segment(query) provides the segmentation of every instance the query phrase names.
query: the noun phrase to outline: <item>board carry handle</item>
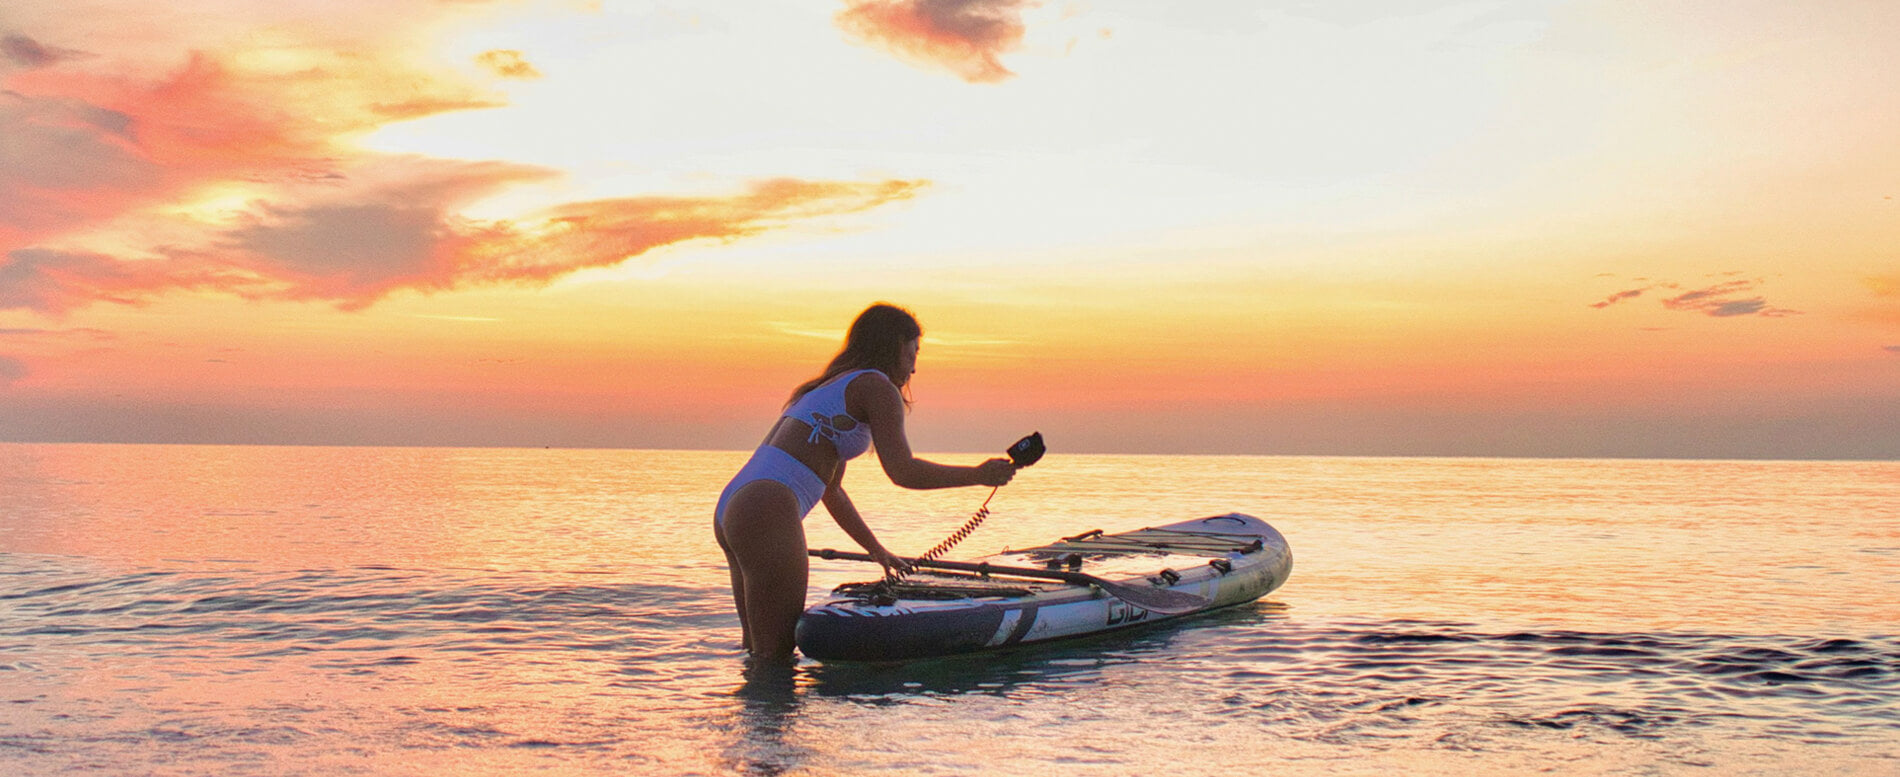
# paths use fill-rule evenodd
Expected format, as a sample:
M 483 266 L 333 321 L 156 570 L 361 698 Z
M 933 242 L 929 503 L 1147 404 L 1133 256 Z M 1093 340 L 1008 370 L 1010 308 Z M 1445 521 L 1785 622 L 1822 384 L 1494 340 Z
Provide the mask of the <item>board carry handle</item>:
M 1178 615 L 1205 608 L 1211 603 L 1208 599 L 1183 592 L 1157 587 L 1132 585 L 1110 581 L 1096 576 L 1077 572 L 965 562 L 917 559 L 908 560 L 916 567 L 972 572 L 985 575 L 996 574 L 1061 581 L 1074 585 L 1091 586 L 1132 605 L 1161 615 Z M 876 562 L 875 558 L 867 554 L 827 549 L 808 550 L 808 555 L 829 560 L 838 559 Z

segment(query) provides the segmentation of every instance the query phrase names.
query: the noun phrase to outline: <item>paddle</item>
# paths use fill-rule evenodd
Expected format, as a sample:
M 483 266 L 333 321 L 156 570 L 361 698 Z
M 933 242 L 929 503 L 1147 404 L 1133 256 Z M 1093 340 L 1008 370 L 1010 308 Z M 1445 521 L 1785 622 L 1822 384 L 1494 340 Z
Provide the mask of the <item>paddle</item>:
M 1137 607 L 1163 615 L 1176 615 L 1190 612 L 1209 606 L 1209 600 L 1187 593 L 1156 587 L 1124 584 L 1077 572 L 1026 567 L 1001 566 L 979 563 L 917 559 L 909 561 L 917 567 L 1055 580 L 1077 585 L 1093 586 L 1114 597 Z M 875 558 L 867 554 L 829 549 L 808 550 L 809 555 L 826 559 L 841 559 L 876 562 Z

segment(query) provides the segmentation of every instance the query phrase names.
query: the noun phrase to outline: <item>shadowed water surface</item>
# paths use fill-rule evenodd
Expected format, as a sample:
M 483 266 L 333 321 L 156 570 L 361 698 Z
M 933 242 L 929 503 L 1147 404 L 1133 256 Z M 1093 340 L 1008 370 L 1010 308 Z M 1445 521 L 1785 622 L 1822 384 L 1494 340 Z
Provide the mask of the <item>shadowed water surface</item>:
M 1265 517 L 1286 533 L 1297 557 L 1291 582 L 1261 602 L 1144 630 L 999 654 L 892 665 L 822 664 L 746 669 L 708 524 L 712 500 L 742 453 L 69 446 L 0 446 L 0 722 L 0 770 L 10 774 L 785 774 L 1050 772 L 1120 775 L 1247 769 L 1280 773 L 1891 774 L 1900 746 L 1900 465 L 1889 463 L 1538 461 L 1188 457 L 1050 457 L 997 496 L 991 521 L 957 551 L 969 557 L 1096 527 L 1114 531 L 1236 509 Z M 852 491 L 888 544 L 915 552 L 953 530 L 983 496 L 977 492 L 900 493 L 859 467 Z M 868 571 L 839 560 L 815 563 L 811 597 Z M 849 546 L 821 511 L 807 523 L 812 546 Z

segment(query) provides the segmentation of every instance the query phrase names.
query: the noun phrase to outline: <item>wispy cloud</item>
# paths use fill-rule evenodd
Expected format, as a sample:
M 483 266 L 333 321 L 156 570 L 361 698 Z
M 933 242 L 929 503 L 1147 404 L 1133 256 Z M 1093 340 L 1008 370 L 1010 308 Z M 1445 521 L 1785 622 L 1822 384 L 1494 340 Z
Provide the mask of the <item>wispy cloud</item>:
M 1883 347 L 1884 350 L 1897 355 L 1900 355 L 1900 345 L 1888 345 Z
M 62 60 L 84 55 L 80 52 L 48 47 L 34 39 L 17 33 L 10 33 L 0 37 L 0 63 L 27 69 L 32 69 L 50 66 Z
M 392 122 L 441 112 L 496 105 L 495 99 L 472 86 L 439 77 L 373 53 L 312 46 L 284 46 L 269 53 L 273 66 L 252 65 L 240 52 L 180 51 L 173 62 L 157 65 L 89 57 L 80 64 L 60 64 L 9 74 L 0 88 L 0 170 L 0 253 L 94 226 L 139 209 L 173 202 L 203 188 L 233 181 L 263 182 L 311 177 L 364 154 L 346 143 L 355 134 Z
M 1686 291 L 1661 299 L 1661 306 L 1670 310 L 1701 313 L 1713 317 L 1723 318 L 1745 316 L 1782 317 L 1800 315 L 1801 311 L 1771 306 L 1763 296 L 1749 294 L 1764 284 L 1762 279 L 1736 279 Z M 1674 282 L 1658 282 L 1645 286 L 1617 291 L 1589 306 L 1601 309 L 1634 299 L 1656 289 L 1682 290 L 1682 285 Z M 1739 273 L 1730 272 L 1723 275 L 1733 276 Z
M 490 50 L 478 55 L 476 59 L 477 64 L 496 75 L 506 78 L 525 80 L 539 79 L 543 74 L 529 62 L 519 50 Z
M 327 198 L 290 205 L 262 204 L 230 226 L 206 225 L 206 245 L 166 248 L 162 259 L 122 258 L 99 254 L 23 248 L 0 258 L 0 309 L 28 309 L 56 315 L 96 302 L 137 304 L 163 293 L 184 290 L 219 292 L 255 299 L 321 300 L 349 310 L 365 307 L 398 290 L 439 291 L 478 285 L 514 284 L 541 285 L 582 269 L 616 265 L 660 247 L 689 241 L 737 239 L 821 216 L 853 213 L 912 196 L 923 184 L 917 181 L 851 182 L 769 180 L 729 196 L 628 198 L 570 203 L 519 219 L 482 221 L 458 216 L 460 207 L 497 187 L 546 172 L 513 165 L 410 160 L 410 175 L 381 186 L 349 186 Z
M 412 314 L 412 318 L 468 323 L 503 323 L 504 319 L 493 317 L 457 315 L 421 314 Z
M 744 238 L 804 220 L 852 213 L 913 196 L 923 181 L 763 180 L 726 196 L 641 196 L 574 202 L 502 219 L 471 219 L 463 211 L 512 187 L 558 177 L 558 171 L 513 163 L 460 161 L 369 152 L 352 141 L 376 127 L 433 114 L 499 105 L 498 97 L 449 68 L 413 61 L 413 37 L 464 3 L 403 2 L 390 14 L 366 0 L 315 16 L 287 7 L 192 0 L 228 30 L 184 29 L 136 52 L 74 52 L 45 43 L 53 39 L 96 40 L 98 32 L 46 2 L 32 5 L 46 34 L 28 29 L 0 41 L 0 307 L 59 315 L 93 303 L 139 304 L 163 293 L 198 290 L 258 299 L 318 300 L 357 310 L 400 290 L 429 292 L 486 284 L 543 284 L 581 269 L 614 265 L 665 245 Z M 477 64 L 502 77 L 528 78 L 540 75 L 521 51 L 497 49 L 478 56 Z M 117 18 L 141 13 L 128 1 Z
M 946 69 L 971 83 L 995 83 L 1015 75 L 1001 64 L 999 56 L 1017 49 L 1024 35 L 1023 12 L 1041 5 L 1037 0 L 847 0 L 847 8 L 834 18 L 839 27 L 851 36 L 912 62 Z
M 835 330 L 815 329 L 787 322 L 772 322 L 768 325 L 777 333 L 795 337 L 832 341 L 840 341 L 845 333 L 842 329 Z
M 1770 306 L 1764 297 L 1757 296 L 1739 299 L 1735 297 L 1755 290 L 1763 282 L 1759 280 L 1735 280 L 1700 289 L 1696 289 L 1662 300 L 1663 307 L 1673 310 L 1703 313 L 1715 317 L 1729 317 L 1755 315 L 1770 317 L 1782 317 L 1801 314 L 1797 311 Z
M 1011 339 L 938 332 L 933 330 L 927 333 L 926 337 L 930 347 L 961 348 L 973 348 L 1017 345 L 1020 341 Z M 773 322 L 770 327 L 781 334 L 808 339 L 839 341 L 846 335 L 843 329 L 818 329 L 786 322 Z
M 1651 286 L 1619 291 L 1610 295 L 1603 300 L 1592 304 L 1591 307 L 1601 309 L 1632 299 L 1639 297 L 1655 287 Z
M 115 334 L 102 329 L 92 328 L 53 329 L 37 328 L 0 328 L 0 337 L 9 338 L 83 338 L 95 341 L 111 340 L 116 338 Z
M 56 315 L 93 302 L 137 303 L 160 291 L 212 288 L 243 280 L 239 275 L 226 271 L 220 278 L 218 268 L 178 267 L 151 261 L 124 261 L 102 254 L 44 249 L 19 249 L 0 257 L 0 309 L 28 309 Z

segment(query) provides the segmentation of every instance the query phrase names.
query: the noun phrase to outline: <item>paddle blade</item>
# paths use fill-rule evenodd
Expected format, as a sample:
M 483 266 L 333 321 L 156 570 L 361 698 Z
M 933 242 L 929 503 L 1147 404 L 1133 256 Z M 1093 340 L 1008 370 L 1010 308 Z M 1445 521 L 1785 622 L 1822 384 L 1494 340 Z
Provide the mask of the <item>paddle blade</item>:
M 1206 608 L 1211 602 L 1207 599 L 1183 592 L 1160 588 L 1120 584 L 1103 580 L 1093 583 L 1106 593 L 1132 605 L 1162 615 L 1179 615 Z

